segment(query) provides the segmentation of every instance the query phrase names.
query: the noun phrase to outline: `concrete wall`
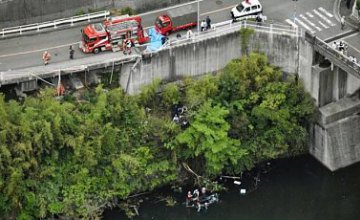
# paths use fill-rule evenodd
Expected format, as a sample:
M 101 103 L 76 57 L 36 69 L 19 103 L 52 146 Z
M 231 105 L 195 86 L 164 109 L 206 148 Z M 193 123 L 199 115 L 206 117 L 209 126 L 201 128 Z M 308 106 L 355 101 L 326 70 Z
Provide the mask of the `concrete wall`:
M 299 77 L 303 83 L 305 88 L 314 98 L 318 96 L 318 83 L 313 83 L 314 81 L 314 77 L 317 77 L 312 74 L 313 63 L 313 59 L 314 53 L 312 44 L 304 39 L 305 38 L 300 38 L 299 49 L 299 72 L 298 70 Z M 316 78 L 315 81 L 317 82 Z
M 101 10 L 113 8 L 120 8 L 128 6 L 134 8 L 139 12 L 148 11 L 153 9 L 165 7 L 171 5 L 192 1 L 190 0 L 12 0 L 10 1 L 6 1 L 0 2 L 0 28 L 17 26 L 20 25 L 29 24 L 54 20 L 62 18 L 74 16 L 78 12 L 82 10 L 87 13 L 89 10 Z
M 174 80 L 186 76 L 196 76 L 217 71 L 224 67 L 230 60 L 241 57 L 240 36 L 239 31 L 235 31 L 224 36 L 205 39 L 198 42 L 190 42 L 186 44 L 175 46 L 157 53 L 151 54 L 143 58 L 132 75 L 130 86 L 128 92 L 131 94 L 135 93 L 143 85 L 149 84 L 156 78 L 167 80 Z M 249 50 L 263 52 L 268 55 L 269 63 L 282 68 L 286 73 L 296 73 L 298 64 L 297 43 L 297 38 L 292 36 L 280 34 L 272 33 L 255 32 L 249 43 Z M 125 84 L 121 86 L 125 89 Z
M 315 125 L 313 137 L 312 136 L 313 143 L 310 147 L 310 153 L 323 163 L 327 167 L 333 171 L 360 161 L 360 115 L 352 115 L 323 127 Z

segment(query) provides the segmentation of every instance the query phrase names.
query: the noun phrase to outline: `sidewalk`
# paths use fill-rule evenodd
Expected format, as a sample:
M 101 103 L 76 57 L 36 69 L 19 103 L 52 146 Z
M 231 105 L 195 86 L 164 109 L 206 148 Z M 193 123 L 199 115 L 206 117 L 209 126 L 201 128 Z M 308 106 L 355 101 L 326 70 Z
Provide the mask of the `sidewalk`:
M 359 28 L 359 20 L 353 15 L 358 12 L 352 10 L 356 10 L 356 5 L 355 7 L 356 1 L 357 0 L 351 0 L 350 7 L 351 8 L 347 8 L 346 4 L 346 0 L 340 0 L 339 11 L 340 18 L 341 16 L 345 16 L 346 20 L 346 22 L 350 24 L 350 26 L 353 26 L 353 28 Z

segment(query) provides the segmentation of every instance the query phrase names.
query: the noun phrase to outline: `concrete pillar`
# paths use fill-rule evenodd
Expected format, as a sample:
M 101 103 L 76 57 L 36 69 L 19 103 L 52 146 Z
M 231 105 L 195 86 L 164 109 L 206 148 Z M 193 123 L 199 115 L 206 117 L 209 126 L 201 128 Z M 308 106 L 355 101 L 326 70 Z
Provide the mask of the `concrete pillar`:
M 333 90 L 334 86 L 333 85 L 334 79 L 334 75 L 333 71 L 331 71 L 330 67 L 326 67 L 328 68 L 321 68 L 319 74 L 319 107 L 323 106 L 332 102 L 333 100 Z
M 347 77 L 348 79 L 347 75 L 348 75 L 345 71 L 340 68 L 338 68 L 338 99 L 344 98 L 347 93 Z
M 338 101 L 339 99 L 339 68 L 335 66 L 334 67 L 332 71 L 333 77 L 333 92 L 332 90 L 333 94 L 333 101 Z
M 334 75 L 333 71 L 331 71 L 331 67 L 330 66 L 325 68 L 320 67 L 319 65 L 312 66 L 311 83 L 312 83 L 311 88 L 311 94 L 314 99 L 315 99 L 316 103 L 317 106 L 320 107 L 330 103 L 333 101 Z

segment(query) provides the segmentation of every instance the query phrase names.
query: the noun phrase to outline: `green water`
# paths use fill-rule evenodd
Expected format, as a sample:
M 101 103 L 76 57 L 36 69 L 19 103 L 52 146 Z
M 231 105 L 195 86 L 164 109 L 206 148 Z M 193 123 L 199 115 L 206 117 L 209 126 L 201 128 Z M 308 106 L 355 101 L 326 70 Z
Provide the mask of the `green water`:
M 269 172 L 261 172 L 260 179 L 261 181 L 256 189 L 254 186 L 252 175 L 245 175 L 240 186 L 235 185 L 229 181 L 225 184 L 229 189 L 229 191 L 220 193 L 220 202 L 212 205 L 207 210 L 203 210 L 199 212 L 192 208 L 186 208 L 183 203 L 185 200 L 185 195 L 188 189 L 184 189 L 184 193 L 161 192 L 175 197 L 178 203 L 173 207 L 167 207 L 164 202 L 146 201 L 141 205 L 139 211 L 141 215 L 133 219 L 140 220 L 154 219 L 161 220 L 188 220 L 192 219 L 223 220 L 239 220 L 243 219 L 248 220 L 360 220 L 360 163 L 351 166 L 331 173 L 310 155 L 300 157 L 276 161 L 271 163 Z M 117 210 L 110 210 L 104 213 L 104 220 L 127 219 Z M 239 191 L 241 187 L 247 189 L 247 194 L 241 195 Z

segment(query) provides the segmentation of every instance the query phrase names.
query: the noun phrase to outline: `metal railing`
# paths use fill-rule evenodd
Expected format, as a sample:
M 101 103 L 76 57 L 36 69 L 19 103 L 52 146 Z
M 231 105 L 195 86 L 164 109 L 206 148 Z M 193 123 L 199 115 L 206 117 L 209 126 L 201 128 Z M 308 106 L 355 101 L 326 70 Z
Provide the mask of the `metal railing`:
M 70 25 L 70 26 L 74 25 L 74 23 L 86 21 L 90 22 L 92 18 L 93 19 L 102 18 L 106 18 L 110 15 L 110 11 L 99 11 L 101 12 L 97 12 L 66 18 L 40 23 L 31 24 L 27 25 L 19 26 L 15 27 L 3 28 L 0 33 L 3 38 L 7 35 L 13 34 L 17 34 L 22 35 L 24 31 L 25 32 L 31 31 L 35 31 L 39 32 L 41 30 L 48 28 L 56 28 L 62 25 Z
M 345 55 L 335 48 L 334 48 L 327 43 L 317 37 L 312 35 L 307 32 L 306 32 L 305 36 L 306 40 L 310 42 L 314 45 L 314 49 L 324 56 L 332 62 L 334 63 L 344 70 L 354 75 L 355 77 L 360 78 L 360 65 L 352 61 L 349 56 Z
M 228 33 L 233 32 L 242 28 L 252 28 L 258 31 L 270 32 L 274 33 L 285 34 L 297 37 L 301 37 L 303 33 L 301 30 L 295 29 L 290 26 L 284 25 L 274 24 L 262 22 L 260 23 L 245 20 L 235 23 L 231 20 L 220 22 L 220 23 L 213 24 L 211 29 L 205 31 L 199 32 L 195 32 L 190 39 L 185 36 L 180 38 L 172 39 L 164 44 L 158 51 L 166 48 L 170 46 L 179 45 L 190 42 L 190 41 L 195 42 L 206 38 L 219 36 Z

